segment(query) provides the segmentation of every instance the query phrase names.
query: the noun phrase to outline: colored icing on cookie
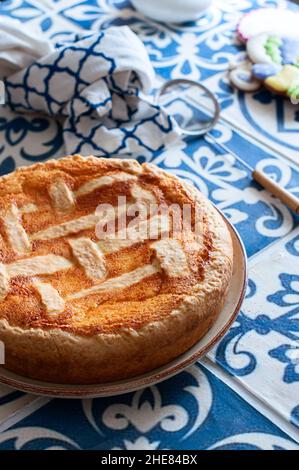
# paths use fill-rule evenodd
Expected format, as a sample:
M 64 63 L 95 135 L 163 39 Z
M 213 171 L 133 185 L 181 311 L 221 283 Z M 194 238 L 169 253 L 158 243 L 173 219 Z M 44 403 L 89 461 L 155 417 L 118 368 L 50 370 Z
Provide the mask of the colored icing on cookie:
M 280 65 L 259 63 L 260 64 L 254 64 L 252 67 L 252 72 L 253 76 L 259 80 L 264 80 L 269 77 L 277 74 L 281 71 L 282 67 Z
M 288 96 L 289 96 L 297 100 L 299 100 L 299 80 L 298 82 L 294 82 L 290 88 L 289 88 L 287 92 Z
M 277 64 L 281 64 L 282 62 L 282 57 L 280 48 L 282 44 L 282 40 L 279 37 L 275 36 L 269 36 L 266 41 L 265 45 L 264 45 L 267 55 L 271 58 L 273 62 Z
M 283 37 L 282 40 L 281 50 L 282 62 L 284 64 L 294 64 L 298 63 L 299 65 L 299 36 L 295 37 Z
M 269 33 L 262 33 L 250 39 L 247 43 L 247 52 L 250 59 L 253 63 L 267 63 L 272 64 L 273 60 L 269 54 L 267 48 L 266 49 L 267 42 L 269 38 Z M 274 47 L 270 47 L 271 51 Z
M 299 36 L 295 38 L 284 37 L 282 38 L 278 36 L 267 33 L 263 33 L 250 39 L 247 43 L 247 52 L 252 62 L 257 63 L 294 64 L 298 61 L 299 55 Z
M 273 76 L 266 78 L 265 84 L 274 91 L 279 93 L 288 94 L 288 96 L 290 92 L 297 83 L 299 83 L 299 68 L 295 66 L 291 65 L 285 65 L 279 73 Z
M 260 80 L 264 80 L 278 77 L 279 84 L 281 82 L 281 77 L 282 75 L 282 80 L 291 73 L 288 70 L 284 71 L 285 65 L 290 65 L 295 66 L 295 68 L 299 67 L 299 36 L 295 37 L 282 37 L 268 33 L 264 33 L 256 36 L 249 40 L 247 44 L 247 51 L 250 58 L 254 64 L 252 70 L 253 76 Z M 278 88 L 283 87 L 285 93 L 288 88 L 280 84 Z M 278 92 L 282 92 L 281 90 L 277 90 Z

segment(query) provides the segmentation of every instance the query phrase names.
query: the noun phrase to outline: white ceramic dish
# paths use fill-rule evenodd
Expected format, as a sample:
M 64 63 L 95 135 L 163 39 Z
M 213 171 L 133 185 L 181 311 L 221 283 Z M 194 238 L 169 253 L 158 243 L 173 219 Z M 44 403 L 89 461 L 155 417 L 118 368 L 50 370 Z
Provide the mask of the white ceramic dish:
M 247 280 L 247 260 L 244 246 L 235 230 L 228 221 L 226 221 L 232 236 L 234 251 L 234 264 L 233 275 L 227 299 L 225 305 L 213 326 L 205 336 L 186 352 L 178 357 L 174 360 L 160 368 L 134 378 L 111 383 L 87 385 L 67 385 L 43 382 L 20 376 L 0 367 L 0 383 L 7 385 L 19 390 L 38 395 L 43 395 L 52 397 L 69 398 L 90 398 L 110 396 L 121 394 L 137 390 L 154 384 L 167 379 L 180 372 L 206 354 L 223 336 L 229 328 L 235 319 L 239 311 L 245 295 Z
M 211 4 L 212 0 L 131 0 L 131 2 L 136 9 L 146 16 L 159 22 L 180 23 L 194 21 L 202 14 L 204 13 Z

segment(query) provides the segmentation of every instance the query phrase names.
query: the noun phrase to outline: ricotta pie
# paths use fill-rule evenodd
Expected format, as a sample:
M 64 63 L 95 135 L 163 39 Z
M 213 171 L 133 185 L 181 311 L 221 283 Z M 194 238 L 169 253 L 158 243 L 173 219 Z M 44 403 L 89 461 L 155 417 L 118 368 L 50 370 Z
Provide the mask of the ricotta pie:
M 72 156 L 20 169 L 0 179 L 0 339 L 5 345 L 5 367 L 21 375 L 50 382 L 76 384 L 99 383 L 133 377 L 163 365 L 184 352 L 197 342 L 211 327 L 223 305 L 232 275 L 233 254 L 230 234 L 222 217 L 202 194 L 178 178 L 150 164 L 140 164 L 133 160 L 109 159 L 91 157 Z

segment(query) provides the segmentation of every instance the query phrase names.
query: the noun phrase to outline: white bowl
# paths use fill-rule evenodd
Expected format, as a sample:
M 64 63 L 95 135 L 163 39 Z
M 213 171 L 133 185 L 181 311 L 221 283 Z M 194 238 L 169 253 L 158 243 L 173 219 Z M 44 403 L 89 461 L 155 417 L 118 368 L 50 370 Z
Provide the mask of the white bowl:
M 145 15 L 157 21 L 161 22 L 180 23 L 194 21 L 210 6 L 212 0 L 131 0 L 131 2 L 135 8 Z

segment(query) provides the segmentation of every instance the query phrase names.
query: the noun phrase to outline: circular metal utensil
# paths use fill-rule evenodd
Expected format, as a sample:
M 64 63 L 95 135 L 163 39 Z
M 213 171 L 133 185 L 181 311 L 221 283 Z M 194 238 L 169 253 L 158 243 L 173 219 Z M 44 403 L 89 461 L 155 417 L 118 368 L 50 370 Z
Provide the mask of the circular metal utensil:
M 183 121 L 181 116 L 178 118 L 175 113 L 173 116 L 177 123 L 182 135 L 193 138 L 203 135 L 213 129 L 219 119 L 220 113 L 220 107 L 217 99 L 213 93 L 205 86 L 195 81 L 186 79 L 173 79 L 165 82 L 158 91 L 156 95 L 156 103 L 164 105 L 167 108 L 172 101 L 184 96 L 192 96 L 197 102 L 201 102 L 202 106 L 202 111 L 200 116 L 198 116 L 190 122 Z

